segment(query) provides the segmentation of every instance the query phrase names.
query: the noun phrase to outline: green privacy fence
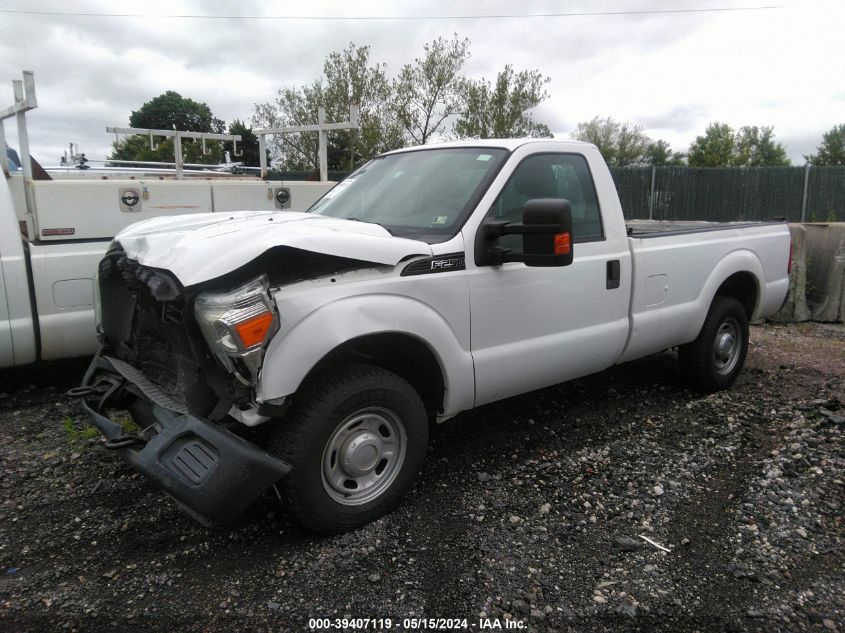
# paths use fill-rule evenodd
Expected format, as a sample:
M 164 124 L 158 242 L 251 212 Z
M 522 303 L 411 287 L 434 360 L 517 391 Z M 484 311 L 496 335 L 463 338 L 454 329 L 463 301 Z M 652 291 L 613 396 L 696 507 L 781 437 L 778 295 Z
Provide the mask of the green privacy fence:
M 832 218 L 845 222 L 845 166 L 697 168 L 678 166 L 674 167 L 613 167 L 611 171 L 626 219 L 733 221 L 758 221 L 784 217 L 790 221 L 825 221 Z M 271 171 L 268 176 L 272 179 L 303 180 L 314 177 L 313 172 Z M 346 177 L 350 172 L 329 170 L 329 179 L 337 181 Z
M 610 168 L 626 218 L 633 219 L 731 221 L 769 220 L 783 216 L 791 221 L 824 221 L 830 219 L 845 220 L 845 166 L 831 167 L 734 167 L 712 168 L 670 167 L 644 167 Z

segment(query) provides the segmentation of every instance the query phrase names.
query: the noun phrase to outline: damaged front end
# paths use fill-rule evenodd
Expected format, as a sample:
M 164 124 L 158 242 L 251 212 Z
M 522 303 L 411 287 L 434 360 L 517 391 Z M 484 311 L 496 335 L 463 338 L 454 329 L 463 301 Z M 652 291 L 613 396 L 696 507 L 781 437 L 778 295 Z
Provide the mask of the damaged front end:
M 91 420 L 106 438 L 106 446 L 120 452 L 129 464 L 156 483 L 202 522 L 224 522 L 237 516 L 271 485 L 288 472 L 290 466 L 231 430 L 243 428 L 228 417 L 230 409 L 249 405 L 266 343 L 278 328 L 278 318 L 264 276 L 228 291 L 198 293 L 185 290 L 175 278 L 164 271 L 146 267 L 127 257 L 116 242 L 99 265 L 99 333 L 103 346 L 90 365 L 80 388 L 74 390 Z M 128 435 L 120 424 L 109 418 L 109 410 L 129 410 L 140 431 Z

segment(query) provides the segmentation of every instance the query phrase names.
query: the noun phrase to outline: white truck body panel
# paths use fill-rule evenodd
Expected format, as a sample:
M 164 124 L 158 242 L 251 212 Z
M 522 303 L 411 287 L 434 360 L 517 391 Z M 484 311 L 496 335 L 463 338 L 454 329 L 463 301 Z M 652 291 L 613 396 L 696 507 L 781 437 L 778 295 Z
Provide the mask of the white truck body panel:
M 36 360 L 36 348 L 35 327 L 31 305 L 26 255 L 19 231 L 18 220 L 11 206 L 11 196 L 6 185 L 6 179 L 0 175 L 0 291 L 0 362 L 0 367 L 29 363 Z
M 630 238 L 635 263 L 629 343 L 620 361 L 630 360 L 665 349 L 669 340 L 672 346 L 693 341 L 700 330 L 712 299 L 722 282 L 735 272 L 750 271 L 758 281 L 757 304 L 753 313 L 758 317 L 769 316 L 778 310 L 786 295 L 788 279 L 783 253 L 789 249 L 789 230 L 773 231 L 771 226 L 747 227 L 694 233 L 666 238 Z
M 331 186 L 326 183 L 291 183 L 229 180 L 194 179 L 190 180 L 86 180 L 33 181 L 37 212 L 35 216 L 38 239 L 45 241 L 61 241 L 69 239 L 109 239 L 131 224 L 158 217 L 167 217 L 210 212 L 228 212 L 246 209 L 256 211 L 277 211 L 272 191 L 283 184 L 291 191 L 291 209 L 305 210 Z M 128 189 L 136 190 L 141 198 L 131 207 L 121 206 L 120 195 Z M 73 229 L 72 235 L 51 234 L 51 229 Z

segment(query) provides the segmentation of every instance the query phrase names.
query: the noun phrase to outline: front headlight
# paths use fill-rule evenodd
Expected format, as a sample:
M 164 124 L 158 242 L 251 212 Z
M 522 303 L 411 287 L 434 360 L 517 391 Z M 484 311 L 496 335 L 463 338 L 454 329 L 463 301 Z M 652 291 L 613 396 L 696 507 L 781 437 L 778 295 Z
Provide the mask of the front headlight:
M 224 367 L 246 385 L 255 385 L 263 357 L 265 344 L 278 329 L 279 319 L 268 291 L 269 287 L 267 277 L 263 275 L 229 292 L 219 293 L 202 293 L 196 298 L 194 310 L 198 324 L 212 351 Z

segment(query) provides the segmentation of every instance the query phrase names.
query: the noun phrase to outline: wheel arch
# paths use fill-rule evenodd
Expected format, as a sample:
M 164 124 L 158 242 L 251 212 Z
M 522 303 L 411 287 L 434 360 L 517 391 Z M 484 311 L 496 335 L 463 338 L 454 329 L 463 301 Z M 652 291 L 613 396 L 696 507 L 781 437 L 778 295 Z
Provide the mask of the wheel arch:
M 337 365 L 356 362 L 374 365 L 394 373 L 408 382 L 419 394 L 429 413 L 438 414 L 443 411 L 446 390 L 444 374 L 440 361 L 427 343 L 407 332 L 385 331 L 356 337 L 342 343 L 323 356 L 302 380 L 303 385 L 314 379 L 321 373 Z
M 743 306 L 750 322 L 757 312 L 764 299 L 766 289 L 761 280 L 765 278 L 762 263 L 754 253 L 746 249 L 740 249 L 727 254 L 713 269 L 703 287 L 695 304 L 695 312 L 684 337 L 683 343 L 690 342 L 697 337 L 703 326 L 708 312 L 716 296 L 727 296 L 737 299 Z
M 711 302 L 718 296 L 723 296 L 733 298 L 740 302 L 745 310 L 748 319 L 750 322 L 759 304 L 760 288 L 760 283 L 756 276 L 751 272 L 747 270 L 743 270 L 734 273 L 727 277 L 720 285 L 717 289 Z
M 416 387 L 427 405 L 441 420 L 472 407 L 475 394 L 473 364 L 471 354 L 442 315 L 426 304 L 414 299 L 395 295 L 360 295 L 325 304 L 299 321 L 288 332 L 282 332 L 270 343 L 261 372 L 258 394 L 259 400 L 266 401 L 294 394 L 306 380 L 328 365 L 350 358 L 376 365 L 394 372 Z

